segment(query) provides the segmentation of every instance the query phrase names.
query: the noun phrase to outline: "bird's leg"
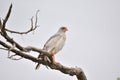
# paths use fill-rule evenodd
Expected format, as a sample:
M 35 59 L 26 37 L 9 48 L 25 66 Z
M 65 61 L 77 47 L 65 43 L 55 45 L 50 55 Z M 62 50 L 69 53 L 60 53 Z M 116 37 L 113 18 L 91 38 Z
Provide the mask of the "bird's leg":
M 58 62 L 56 62 L 55 58 L 55 54 L 52 55 L 53 62 L 54 64 L 58 64 Z

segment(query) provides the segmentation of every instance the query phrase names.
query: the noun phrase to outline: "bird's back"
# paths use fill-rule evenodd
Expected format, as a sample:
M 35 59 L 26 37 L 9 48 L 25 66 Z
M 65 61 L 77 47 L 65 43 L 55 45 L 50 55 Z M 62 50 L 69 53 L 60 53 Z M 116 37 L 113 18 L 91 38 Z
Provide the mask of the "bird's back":
M 50 38 L 46 43 L 47 44 L 45 44 L 43 49 L 49 52 L 53 51 L 53 49 L 55 53 L 59 52 L 63 47 L 65 43 L 66 37 L 66 36 L 63 32 L 62 34 L 58 33 L 56 34 L 51 37 Z

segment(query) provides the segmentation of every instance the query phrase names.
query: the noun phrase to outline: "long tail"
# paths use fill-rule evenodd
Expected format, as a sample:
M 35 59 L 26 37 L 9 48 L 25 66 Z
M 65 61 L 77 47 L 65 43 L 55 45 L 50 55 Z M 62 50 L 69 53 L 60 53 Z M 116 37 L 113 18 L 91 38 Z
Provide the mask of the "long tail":
M 37 71 L 39 69 L 40 65 L 41 64 L 37 64 L 35 68 Z
M 35 68 L 37 71 L 40 67 L 40 63 L 38 63 Z M 43 54 L 41 52 L 38 57 L 38 58 L 42 58 Z
M 43 55 L 39 55 L 38 58 L 42 58 L 43 60 L 47 62 L 47 61 L 51 62 L 49 58 L 48 57 Z M 38 63 L 35 68 L 37 71 L 39 69 L 41 64 L 39 63 Z M 47 70 L 48 68 L 48 66 L 46 65 Z

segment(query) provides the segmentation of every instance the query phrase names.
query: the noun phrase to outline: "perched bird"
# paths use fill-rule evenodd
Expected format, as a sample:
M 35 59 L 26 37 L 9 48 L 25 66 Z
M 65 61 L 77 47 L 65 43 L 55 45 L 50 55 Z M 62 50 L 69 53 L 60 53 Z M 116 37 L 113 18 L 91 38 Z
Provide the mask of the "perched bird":
M 52 36 L 51 36 L 47 42 L 45 44 L 43 48 L 43 50 L 47 51 L 48 52 L 52 55 L 52 59 L 54 64 L 58 64 L 57 63 L 55 60 L 55 54 L 59 52 L 63 47 L 65 43 L 66 39 L 65 31 L 66 32 L 68 30 L 67 27 L 60 27 L 60 29 L 56 32 L 58 33 L 56 33 Z M 42 60 L 46 60 L 47 59 L 48 60 L 47 56 L 42 56 L 43 54 L 42 53 L 37 57 L 40 58 L 45 58 Z M 39 62 L 36 67 L 37 70 L 40 66 Z

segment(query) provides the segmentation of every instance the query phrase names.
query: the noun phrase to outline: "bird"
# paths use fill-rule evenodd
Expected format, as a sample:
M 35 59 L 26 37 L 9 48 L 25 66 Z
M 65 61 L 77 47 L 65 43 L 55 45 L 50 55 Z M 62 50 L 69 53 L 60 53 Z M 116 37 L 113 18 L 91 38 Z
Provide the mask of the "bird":
M 52 60 L 54 61 L 51 61 L 55 64 L 59 63 L 57 61 L 56 63 L 55 57 L 56 53 L 57 53 L 61 50 L 62 50 L 63 47 L 66 41 L 66 34 L 65 34 L 67 30 L 68 32 L 68 28 L 66 27 L 60 27 L 56 33 L 48 39 L 43 48 L 43 50 L 47 51 L 48 52 L 52 55 Z M 41 53 L 42 54 L 39 54 L 38 58 L 43 58 L 41 59 L 46 60 L 50 61 L 50 59 L 48 59 L 48 57 Z M 36 66 L 35 70 L 36 68 L 36 70 L 39 69 L 40 65 L 40 64 L 39 62 Z M 43 57 L 43 55 L 44 55 L 44 56 Z

